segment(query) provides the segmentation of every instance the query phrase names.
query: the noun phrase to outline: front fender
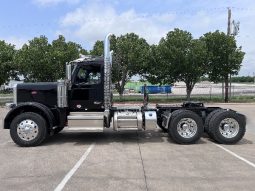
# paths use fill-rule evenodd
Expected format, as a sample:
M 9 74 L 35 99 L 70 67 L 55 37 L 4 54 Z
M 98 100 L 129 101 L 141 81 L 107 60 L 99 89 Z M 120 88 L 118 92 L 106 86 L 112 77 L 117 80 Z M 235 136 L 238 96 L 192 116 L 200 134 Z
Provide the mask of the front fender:
M 21 103 L 16 106 L 9 111 L 4 120 L 4 129 L 9 129 L 10 127 L 10 125 L 13 119 L 18 115 L 25 112 L 33 112 L 37 113 L 41 115 L 45 118 L 49 128 L 50 129 L 56 125 L 56 121 L 54 116 L 51 110 L 46 106 L 40 103 L 34 102 L 24 102 L 26 103 Z

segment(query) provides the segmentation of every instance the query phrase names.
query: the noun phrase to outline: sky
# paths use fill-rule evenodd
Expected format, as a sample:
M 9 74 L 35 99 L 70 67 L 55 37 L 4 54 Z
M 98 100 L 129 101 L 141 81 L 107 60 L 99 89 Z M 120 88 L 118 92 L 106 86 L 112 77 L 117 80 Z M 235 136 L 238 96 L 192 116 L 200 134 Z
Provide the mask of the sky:
M 218 30 L 225 32 L 227 31 L 227 7 L 231 7 L 232 13 L 232 19 L 240 22 L 240 29 L 239 33 L 236 37 L 238 46 L 242 46 L 242 50 L 246 53 L 239 75 L 254 75 L 255 71 L 255 1 L 249 0 L 151 0 L 0 0 L 0 40 L 4 40 L 9 43 L 15 44 L 17 49 L 21 48 L 23 44 L 37 36 L 44 35 L 51 41 L 57 38 L 60 34 L 65 36 L 68 41 L 73 41 L 80 44 L 87 50 L 91 49 L 96 40 L 103 40 L 106 34 L 110 32 L 118 35 L 134 32 L 146 39 L 148 43 L 155 44 L 170 31 L 177 28 L 191 32 L 194 38 L 198 38 L 207 32 L 211 32 Z

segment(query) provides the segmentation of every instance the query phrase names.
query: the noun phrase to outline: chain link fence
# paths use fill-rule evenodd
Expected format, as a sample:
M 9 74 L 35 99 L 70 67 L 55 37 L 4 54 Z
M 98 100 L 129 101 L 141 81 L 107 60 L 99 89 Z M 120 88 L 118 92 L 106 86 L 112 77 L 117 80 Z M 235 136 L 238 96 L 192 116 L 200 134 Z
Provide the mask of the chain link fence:
M 216 84 L 208 82 L 206 83 L 200 83 L 196 84 L 192 92 L 191 96 L 191 100 L 209 100 L 207 101 L 214 100 L 223 101 L 224 97 L 225 89 L 224 89 L 222 84 Z M 244 100 L 247 98 L 248 99 L 254 99 L 255 102 L 255 84 L 248 84 L 232 83 L 229 88 L 229 100 L 239 99 L 240 98 Z M 185 100 L 186 98 L 186 87 L 184 83 L 179 83 L 172 86 L 172 93 L 168 94 L 150 94 L 150 100 L 169 100 L 173 99 L 180 100 Z M 136 93 L 132 88 L 131 90 L 127 89 L 124 93 L 123 97 L 121 101 L 139 101 L 143 99 L 143 95 L 140 93 Z M 119 95 L 115 92 L 114 97 L 116 101 L 120 100 Z
M 204 96 L 208 97 L 219 96 L 225 97 L 224 96 L 225 89 L 224 89 L 222 84 L 209 84 L 211 83 L 205 84 L 201 83 L 196 85 L 195 86 L 192 92 L 192 96 Z M 255 96 L 255 84 L 234 84 L 232 83 L 229 88 L 229 97 L 241 96 L 245 96 L 247 95 L 251 96 Z M 176 95 L 186 95 L 186 89 L 185 85 L 177 85 L 173 87 L 173 94 Z
M 224 89 L 222 88 L 222 84 L 214 84 L 209 82 L 207 83 L 200 83 L 196 84 L 192 92 L 191 96 L 191 100 L 202 101 L 224 101 Z M 229 89 L 229 100 L 237 100 L 244 101 L 246 100 L 255 101 L 255 84 L 248 84 L 232 83 Z M 172 100 L 175 101 L 186 101 L 186 87 L 184 83 L 178 83 L 172 87 L 172 93 L 166 94 L 150 94 L 149 97 L 151 102 L 155 101 L 156 102 L 167 102 Z M 134 89 L 126 89 L 121 100 L 119 94 L 115 92 L 114 95 L 114 101 L 119 101 L 123 102 L 128 101 L 137 101 L 141 102 L 143 99 L 143 94 L 135 92 Z M 13 98 L 12 94 L 0 94 L 0 105 L 5 105 L 5 103 L 12 102 Z

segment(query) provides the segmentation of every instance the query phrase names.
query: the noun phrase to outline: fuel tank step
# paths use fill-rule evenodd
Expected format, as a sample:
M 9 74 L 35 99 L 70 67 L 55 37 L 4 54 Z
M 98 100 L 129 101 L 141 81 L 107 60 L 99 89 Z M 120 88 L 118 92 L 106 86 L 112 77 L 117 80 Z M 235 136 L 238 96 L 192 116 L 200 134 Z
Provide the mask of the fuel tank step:
M 66 130 L 64 131 L 71 132 L 103 132 L 104 130 L 104 128 L 102 127 L 96 127 L 98 128 L 94 127 L 90 128 L 92 127 L 68 127 L 64 129 Z
M 73 131 L 92 132 L 103 132 L 104 128 L 104 113 L 102 112 L 71 112 L 67 117 L 68 122 L 68 126 L 67 131 Z

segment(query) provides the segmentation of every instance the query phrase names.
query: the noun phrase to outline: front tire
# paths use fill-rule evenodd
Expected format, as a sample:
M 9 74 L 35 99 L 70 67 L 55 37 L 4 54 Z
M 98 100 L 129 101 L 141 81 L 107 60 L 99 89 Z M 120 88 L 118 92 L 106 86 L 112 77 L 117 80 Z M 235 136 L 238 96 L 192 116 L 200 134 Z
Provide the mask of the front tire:
M 40 144 L 46 139 L 47 135 L 47 125 L 45 119 L 40 115 L 36 113 L 30 112 L 25 112 L 27 113 L 22 113 L 15 117 L 11 123 L 10 128 L 10 134 L 13 141 L 18 145 L 23 147 L 36 146 Z
M 192 144 L 198 141 L 202 135 L 204 131 L 203 124 L 201 117 L 192 111 L 186 110 L 177 110 L 172 113 L 168 131 L 171 138 L 176 142 L 180 144 Z

